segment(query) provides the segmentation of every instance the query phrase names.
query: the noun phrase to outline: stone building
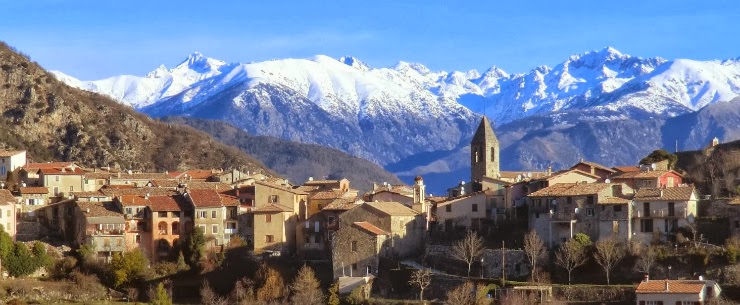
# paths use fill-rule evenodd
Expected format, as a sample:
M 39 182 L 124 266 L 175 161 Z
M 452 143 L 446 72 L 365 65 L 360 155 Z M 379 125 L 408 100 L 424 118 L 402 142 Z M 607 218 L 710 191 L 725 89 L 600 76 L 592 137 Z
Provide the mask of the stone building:
M 85 245 L 91 245 L 93 250 L 101 257 L 108 259 L 115 253 L 119 253 L 127 250 L 125 235 L 125 221 L 123 214 L 113 202 L 89 202 L 79 201 L 74 203 L 74 243 L 76 246 Z
M 332 260 L 335 278 L 368 268 L 366 273 L 373 273 L 377 268 L 377 262 L 378 256 L 383 256 L 401 258 L 408 257 L 421 251 L 426 232 L 424 215 L 400 203 L 394 202 L 369 202 L 359 206 L 343 213 L 339 216 L 339 228 L 335 235 L 332 247 Z
M 16 211 L 17 199 L 13 196 L 11 192 L 6 189 L 0 189 L 0 224 L 9 235 L 14 239 L 16 235 L 16 226 L 17 220 Z
M 697 206 L 698 194 L 693 186 L 680 186 L 682 187 L 654 188 L 648 188 L 644 187 L 638 190 L 634 197 L 634 205 L 632 213 L 634 230 L 635 234 L 633 237 L 645 243 L 649 243 L 656 238 L 664 240 L 670 235 L 675 234 L 677 229 L 689 226 L 697 215 Z

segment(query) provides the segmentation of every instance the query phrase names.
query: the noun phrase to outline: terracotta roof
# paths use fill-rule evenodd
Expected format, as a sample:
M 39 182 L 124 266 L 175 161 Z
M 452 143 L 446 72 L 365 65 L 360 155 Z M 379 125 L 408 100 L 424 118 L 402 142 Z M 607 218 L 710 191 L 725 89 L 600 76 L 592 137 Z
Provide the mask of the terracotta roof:
M 48 194 L 49 192 L 48 188 L 44 187 L 20 187 L 18 191 L 22 194 Z
M 113 174 L 109 172 L 91 172 L 89 171 L 84 174 L 85 179 L 86 178 L 97 179 L 106 179 L 110 178 Z
M 231 185 L 225 183 L 219 182 L 192 181 L 186 181 L 182 184 L 186 185 L 189 190 L 193 190 L 200 189 L 222 191 L 233 189 Z
M 485 195 L 487 193 L 484 191 L 480 191 L 478 192 L 470 193 L 450 198 L 446 198 L 446 200 L 439 202 L 437 202 L 437 206 L 445 206 L 453 203 L 460 200 L 481 195 Z
M 239 206 L 240 202 L 235 190 L 231 189 L 230 190 L 224 191 L 219 192 L 223 206 Z
M 193 169 L 191 169 L 193 170 L 188 170 L 182 173 L 179 176 L 183 178 L 187 175 L 189 177 L 193 179 L 197 179 L 204 180 L 209 178 L 215 174 L 219 174 L 223 172 L 219 171 L 211 170 Z
M 341 181 L 337 180 L 314 180 L 312 181 L 307 181 L 303 184 L 306 186 L 317 186 L 329 184 L 337 184 Z
M 221 198 L 216 190 L 208 189 L 197 189 L 191 190 L 189 189 L 187 193 L 191 200 L 191 201 L 196 208 L 200 208 L 221 207 L 222 203 Z
M 383 192 L 388 192 L 397 194 L 410 197 L 413 197 L 413 187 L 405 185 L 390 185 L 390 189 L 388 186 L 380 186 L 375 190 L 372 191 L 372 194 L 375 194 Z
M 626 172 L 620 173 L 612 177 L 611 179 L 653 179 L 658 178 L 670 172 L 682 176 L 678 173 L 674 171 L 670 170 L 651 170 L 649 171 L 638 171 Z
M 310 186 L 300 185 L 302 186 L 297 186 L 292 189 L 297 190 L 303 192 L 309 193 L 316 190 L 320 188 L 319 186 Z
M 149 196 L 150 209 L 155 212 L 162 211 L 181 211 L 188 210 L 189 205 L 183 196 L 179 195 L 174 195 L 170 196 Z
M 447 197 L 445 196 L 427 196 L 426 199 L 427 200 L 431 202 L 437 203 L 446 201 L 447 199 Z
M 13 204 L 17 203 L 18 200 L 14 197 L 10 191 L 6 189 L 0 189 L 0 205 Z
M 355 203 L 356 199 L 340 198 L 331 202 L 321 210 L 333 210 L 344 211 L 349 210 L 358 206 L 360 205 Z
M 331 190 L 327 191 L 322 191 L 316 192 L 310 195 L 309 197 L 310 199 L 319 200 L 335 199 L 342 198 L 345 194 L 345 192 L 336 190 Z
M 28 171 L 41 169 L 46 168 L 54 168 L 69 167 L 73 165 L 75 163 L 71 162 L 48 162 L 46 163 L 28 163 L 24 166 L 22 168 L 27 170 Z
M 86 217 L 105 217 L 118 216 L 123 217 L 123 215 L 118 209 L 116 205 L 112 202 L 95 202 L 81 201 L 77 201 L 76 203 Z
M 616 166 L 611 168 L 615 170 L 618 172 L 631 172 L 640 171 L 640 167 L 638 166 Z
M 62 167 L 58 168 L 54 167 L 56 168 L 43 168 L 39 169 L 39 171 L 46 175 L 84 175 L 85 171 L 81 168 L 80 167 L 70 168 Z
M 600 177 L 577 169 L 570 169 L 568 170 L 564 170 L 556 172 L 549 176 L 543 177 L 536 180 L 549 180 L 571 173 L 575 173 L 589 177 L 597 179 L 601 178 Z
M 153 179 L 149 181 L 151 183 L 152 187 L 168 187 L 173 188 L 178 187 L 179 183 L 177 180 L 173 179 Z
M 172 195 L 176 194 L 176 191 L 171 189 L 165 188 L 157 188 L 147 187 L 135 188 L 133 187 L 119 188 L 112 186 L 107 186 L 100 189 L 99 191 L 106 195 L 112 197 L 126 195 L 137 195 L 144 196 L 148 193 L 150 196 L 159 195 Z
M 122 206 L 146 206 L 150 205 L 150 201 L 146 197 L 145 195 L 122 195 L 116 197 L 119 202 L 120 202 Z
M 527 177 L 526 177 L 530 172 L 532 175 L 531 179 L 541 178 L 547 176 L 547 172 L 532 172 L 512 171 L 503 171 L 499 172 L 500 176 L 499 180 L 500 179 L 506 179 L 513 180 L 517 178 L 519 175 L 525 176 L 522 178 L 529 178 Z
M 274 188 L 287 191 L 295 194 L 304 195 L 308 195 L 308 193 L 300 190 L 298 189 L 294 189 L 291 187 L 281 185 L 270 182 L 269 183 L 266 179 L 265 181 L 255 181 L 255 184 L 257 184 Z
M 419 214 L 419 213 L 412 209 L 400 203 L 396 202 L 373 202 L 364 204 L 379 211 L 387 215 L 392 216 L 415 216 Z
M 572 168 L 576 167 L 579 164 L 583 164 L 596 168 L 612 173 L 617 172 L 613 169 L 597 163 L 588 161 L 580 161 L 580 162 L 571 167 Z
M 125 172 L 119 172 L 110 176 L 111 179 L 122 180 L 142 180 L 165 179 L 170 179 L 169 175 L 165 173 L 133 173 L 129 174 Z
M 559 183 L 536 191 L 528 195 L 528 197 L 549 197 L 572 196 L 594 195 L 614 184 L 608 183 Z
M 287 212 L 291 212 L 292 210 L 287 207 L 280 205 L 275 204 L 271 204 L 269 205 L 263 206 L 252 210 L 253 213 L 272 213 Z
M 101 197 L 109 197 L 109 196 L 102 193 L 103 192 L 95 191 L 91 191 L 89 192 L 71 192 L 70 194 L 78 198 L 82 198 Z
M 628 204 L 630 203 L 630 199 L 626 198 L 616 197 L 606 197 L 604 198 L 600 198 L 598 202 L 598 204 Z
M 686 201 L 690 200 L 692 194 L 695 190 L 693 186 L 685 186 L 681 187 L 659 188 L 643 188 L 639 189 L 635 195 L 634 199 L 641 201 Z
M 690 294 L 697 294 L 701 293 L 707 283 L 704 281 L 680 280 L 650 280 L 641 282 L 636 289 L 636 293 L 654 294 L 655 293 L 667 293 Z
M 9 157 L 14 156 L 21 153 L 26 152 L 22 150 L 0 150 L 0 157 Z
M 372 234 L 377 235 L 390 235 L 389 233 L 368 222 L 355 222 L 352 224 Z

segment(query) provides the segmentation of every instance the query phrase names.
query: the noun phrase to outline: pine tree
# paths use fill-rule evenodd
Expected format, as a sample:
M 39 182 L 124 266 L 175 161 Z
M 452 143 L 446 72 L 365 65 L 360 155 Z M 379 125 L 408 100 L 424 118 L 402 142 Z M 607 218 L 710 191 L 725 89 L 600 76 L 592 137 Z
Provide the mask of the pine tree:
M 319 305 L 323 304 L 324 298 L 323 292 L 321 291 L 320 284 L 315 275 L 314 271 L 308 266 L 304 265 L 300 270 L 291 288 L 293 292 L 291 302 L 296 305 Z
M 337 283 L 336 283 L 332 285 L 331 286 L 329 290 L 328 305 L 340 305 L 339 291 L 339 287 Z
M 159 283 L 154 294 L 153 298 L 150 303 L 152 305 L 171 305 L 173 304 L 172 300 L 167 291 L 164 287 L 163 283 Z
M 177 265 L 178 271 L 184 271 L 188 269 L 190 267 L 186 264 L 184 256 L 182 252 L 180 252 L 177 259 Z
M 184 243 L 183 252 L 185 260 L 190 267 L 194 269 L 198 267 L 198 265 L 203 257 L 204 253 L 205 245 L 206 241 L 203 229 L 199 227 L 194 227 L 186 237 L 186 239 Z

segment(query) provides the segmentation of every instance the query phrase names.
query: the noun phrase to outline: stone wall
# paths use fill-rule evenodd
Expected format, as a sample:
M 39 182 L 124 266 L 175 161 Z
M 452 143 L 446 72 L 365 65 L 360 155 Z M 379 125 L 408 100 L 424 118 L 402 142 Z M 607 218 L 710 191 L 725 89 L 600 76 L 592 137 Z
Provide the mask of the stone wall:
M 529 264 L 527 260 L 526 255 L 522 249 L 505 249 L 505 265 L 502 269 L 502 249 L 485 249 L 482 256 L 483 260 L 483 276 L 489 278 L 500 278 L 504 270 L 507 278 L 508 279 L 525 279 L 529 274 Z M 439 263 L 455 261 L 459 263 L 450 255 L 451 246 L 429 245 L 427 248 L 427 258 Z M 477 262 L 473 264 L 478 267 L 481 262 Z

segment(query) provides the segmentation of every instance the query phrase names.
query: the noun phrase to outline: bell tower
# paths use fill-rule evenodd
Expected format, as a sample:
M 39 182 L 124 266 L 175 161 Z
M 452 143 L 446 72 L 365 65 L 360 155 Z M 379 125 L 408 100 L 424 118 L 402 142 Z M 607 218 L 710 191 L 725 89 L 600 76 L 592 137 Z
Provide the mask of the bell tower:
M 487 118 L 484 115 L 471 142 L 471 182 L 481 181 L 483 177 L 499 178 L 500 159 L 499 152 L 499 142 Z

